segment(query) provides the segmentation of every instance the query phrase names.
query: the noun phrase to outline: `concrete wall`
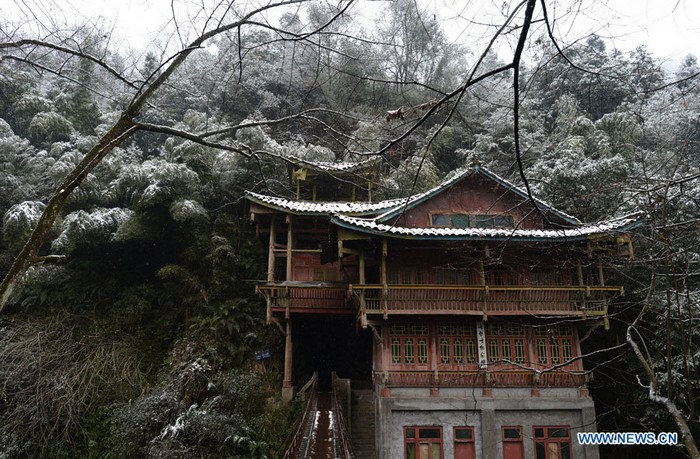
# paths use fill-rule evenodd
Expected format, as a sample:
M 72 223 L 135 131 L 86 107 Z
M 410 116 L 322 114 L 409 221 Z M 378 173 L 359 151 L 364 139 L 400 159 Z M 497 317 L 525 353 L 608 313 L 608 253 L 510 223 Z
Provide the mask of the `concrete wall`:
M 539 396 L 533 396 L 531 389 L 491 389 L 492 395 L 480 388 L 444 389 L 431 394 L 430 389 L 392 389 L 390 394 L 377 398 L 376 417 L 376 433 L 378 457 L 382 459 L 404 458 L 404 426 L 438 426 L 443 428 L 443 450 L 445 459 L 454 458 L 453 427 L 470 426 L 474 428 L 476 456 L 485 459 L 502 459 L 501 426 L 522 426 L 524 458 L 534 458 L 533 426 L 570 426 L 572 457 L 579 459 L 599 459 L 597 447 L 579 445 L 576 439 L 576 431 L 595 431 L 595 416 L 592 399 L 576 389 L 540 389 Z

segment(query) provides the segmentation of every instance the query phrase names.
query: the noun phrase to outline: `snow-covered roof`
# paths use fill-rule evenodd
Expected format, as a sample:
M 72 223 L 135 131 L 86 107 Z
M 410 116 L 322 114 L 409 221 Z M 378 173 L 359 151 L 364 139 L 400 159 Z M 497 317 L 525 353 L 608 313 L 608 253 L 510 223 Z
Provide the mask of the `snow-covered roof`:
M 636 213 L 615 219 L 589 224 L 584 224 L 574 228 L 566 229 L 523 229 L 487 228 L 423 227 L 402 227 L 383 224 L 378 218 L 372 219 L 343 215 L 334 215 L 331 221 L 335 224 L 342 227 L 360 232 L 378 235 L 390 235 L 395 237 L 411 239 L 476 240 L 484 239 L 491 240 L 512 240 L 531 241 L 540 240 L 561 241 L 586 239 L 592 236 L 625 232 L 637 226 L 639 221 L 640 214 Z
M 381 160 L 381 157 L 374 157 L 358 162 L 349 162 L 345 161 L 333 162 L 327 162 L 309 161 L 289 154 L 286 159 L 297 166 L 328 173 L 349 172 L 355 172 L 373 164 L 379 160 Z
M 389 209 L 403 206 L 407 200 L 406 198 L 382 201 L 373 203 L 369 202 L 320 201 L 291 200 L 278 197 L 264 195 L 252 192 L 247 192 L 246 197 L 252 201 L 279 210 L 312 215 L 323 215 L 346 214 L 361 215 L 374 214 Z
M 479 175 L 497 183 L 517 195 L 526 200 L 530 199 L 526 191 L 518 187 L 512 183 L 487 169 L 482 166 L 477 165 L 472 167 L 457 170 L 455 174 L 435 187 L 423 193 L 414 196 L 404 205 L 396 209 L 391 209 L 376 218 L 380 221 L 384 222 L 399 215 L 405 211 L 412 208 L 445 190 L 472 174 Z M 543 211 L 555 215 L 570 224 L 577 225 L 582 223 L 577 218 L 559 210 L 547 203 L 534 197 L 534 200 Z

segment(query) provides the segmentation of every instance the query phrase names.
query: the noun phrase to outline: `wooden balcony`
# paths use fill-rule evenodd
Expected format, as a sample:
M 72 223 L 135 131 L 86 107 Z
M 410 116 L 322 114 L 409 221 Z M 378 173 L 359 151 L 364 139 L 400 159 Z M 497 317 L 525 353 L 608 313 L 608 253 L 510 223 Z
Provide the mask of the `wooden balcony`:
M 257 292 L 263 294 L 267 303 L 267 318 L 271 318 L 274 312 L 283 312 L 288 319 L 290 312 L 302 313 L 356 314 L 357 308 L 348 301 L 348 288 L 347 284 L 300 282 L 283 282 L 278 284 L 257 286 Z
M 487 371 L 375 371 L 375 383 L 384 385 L 388 387 L 526 387 L 530 388 L 535 387 L 541 388 L 552 387 L 583 387 L 589 381 L 590 375 L 584 372 L 564 371 L 556 371 L 539 373 L 532 371 Z
M 607 301 L 614 296 L 623 294 L 623 288 L 611 286 L 508 286 L 468 285 L 464 286 L 448 285 L 352 285 L 349 288 L 356 298 L 359 305 L 361 317 L 365 318 L 370 315 L 382 315 L 385 319 L 390 315 L 430 314 L 471 315 L 527 315 L 594 316 L 607 314 Z

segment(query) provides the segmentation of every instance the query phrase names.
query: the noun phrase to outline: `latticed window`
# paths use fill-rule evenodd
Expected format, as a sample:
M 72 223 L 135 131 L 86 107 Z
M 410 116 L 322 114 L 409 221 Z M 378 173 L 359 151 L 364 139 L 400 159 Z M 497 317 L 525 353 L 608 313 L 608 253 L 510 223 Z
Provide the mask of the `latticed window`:
M 570 361 L 574 356 L 574 335 L 573 328 L 569 326 L 559 324 L 550 326 L 541 326 L 535 327 L 534 332 L 535 337 L 538 363 L 542 365 L 558 365 Z
M 488 323 L 486 330 L 488 362 L 505 361 L 509 361 L 521 364 L 525 364 L 525 329 L 523 325 L 515 324 Z
M 390 324 L 389 330 L 391 347 L 391 362 L 395 365 L 427 365 L 429 361 L 428 344 L 428 337 L 429 331 L 427 324 L 406 323 Z
M 438 343 L 440 356 L 438 361 L 442 365 L 456 365 L 473 364 L 477 362 L 476 343 L 476 332 L 474 324 L 466 323 L 439 323 L 437 328 L 438 334 Z

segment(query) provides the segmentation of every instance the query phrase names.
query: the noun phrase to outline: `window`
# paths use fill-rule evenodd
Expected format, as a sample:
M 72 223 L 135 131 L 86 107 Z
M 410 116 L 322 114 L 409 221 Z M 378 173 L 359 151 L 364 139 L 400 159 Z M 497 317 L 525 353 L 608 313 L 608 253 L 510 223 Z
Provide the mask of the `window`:
M 523 445 L 522 428 L 519 426 L 508 426 L 501 429 L 502 433 L 503 459 L 523 459 L 524 455 Z
M 442 427 L 404 427 L 405 459 L 442 459 Z
M 459 213 L 451 214 L 436 213 L 431 215 L 431 225 L 435 227 L 480 228 L 513 228 L 513 220 L 512 216 L 508 215 L 478 214 L 463 214 Z
M 428 324 L 404 323 L 390 324 L 389 330 L 391 351 L 391 361 L 392 365 L 427 366 L 429 361 L 428 350 Z
M 511 270 L 501 267 L 489 269 L 486 275 L 486 284 L 493 286 L 498 286 L 517 285 L 517 273 Z
M 322 282 L 334 282 L 338 280 L 338 274 L 336 268 L 313 268 L 313 281 Z
M 438 330 L 439 363 L 443 368 L 446 366 L 450 367 L 467 365 L 477 363 L 476 339 L 476 330 L 474 324 L 470 323 L 438 323 Z
M 535 459 L 571 459 L 571 444 L 569 427 L 562 426 L 550 427 L 545 426 L 541 427 L 533 427 L 534 434 L 535 450 Z
M 571 285 L 571 280 L 570 270 L 564 268 L 560 269 L 539 268 L 541 269 L 535 269 L 530 272 L 530 285 Z
M 488 360 L 490 363 L 504 360 L 521 364 L 525 363 L 526 354 L 525 335 L 525 330 L 522 325 L 512 324 L 488 323 L 486 331 L 487 351 Z
M 435 275 L 436 283 L 443 285 L 476 285 L 480 284 L 478 277 L 478 273 L 473 270 L 453 268 L 435 268 Z
M 574 356 L 574 339 L 572 327 L 564 325 L 553 325 L 549 326 L 541 326 L 535 327 L 534 331 L 536 346 L 537 358 L 538 364 L 550 366 L 558 365 L 571 360 Z
M 454 427 L 454 459 L 476 459 L 474 436 L 474 431 L 473 427 Z

